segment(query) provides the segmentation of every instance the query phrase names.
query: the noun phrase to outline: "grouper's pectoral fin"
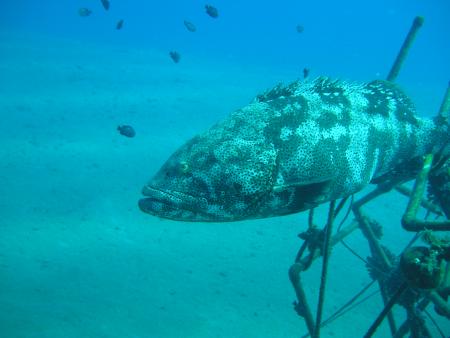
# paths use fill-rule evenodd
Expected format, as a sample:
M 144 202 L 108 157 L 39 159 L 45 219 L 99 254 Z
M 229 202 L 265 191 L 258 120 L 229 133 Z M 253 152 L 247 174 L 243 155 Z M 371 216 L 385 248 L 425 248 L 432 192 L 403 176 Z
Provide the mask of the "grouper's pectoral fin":
M 293 196 L 291 205 L 290 207 L 294 209 L 301 210 L 309 209 L 329 200 L 333 190 L 331 188 L 334 177 L 330 177 L 322 180 L 307 183 L 303 182 L 293 182 L 284 184 L 274 185 L 272 190 L 276 193 L 290 192 Z

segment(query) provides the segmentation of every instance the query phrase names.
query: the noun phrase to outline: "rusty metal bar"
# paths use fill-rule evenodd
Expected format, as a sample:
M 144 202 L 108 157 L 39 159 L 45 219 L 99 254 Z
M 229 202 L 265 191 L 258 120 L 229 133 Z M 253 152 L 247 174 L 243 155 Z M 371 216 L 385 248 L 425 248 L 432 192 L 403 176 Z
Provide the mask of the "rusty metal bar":
M 335 207 L 336 201 L 334 200 L 330 202 L 326 229 L 324 242 L 323 247 L 323 261 L 321 277 L 321 282 L 319 291 L 319 295 L 315 327 L 313 337 L 318 338 L 320 337 L 320 332 L 322 317 L 323 310 L 323 306 L 325 299 L 325 291 L 327 279 L 329 256 L 330 258 L 332 245 L 331 242 L 331 238 L 335 216 Z
M 433 154 L 428 154 L 425 158 L 423 167 L 416 179 L 414 186 L 406 211 L 402 218 L 402 225 L 405 230 L 415 232 L 427 229 L 431 230 L 444 231 L 450 230 L 450 221 L 423 221 L 416 218 L 426 187 L 426 185 L 429 173 L 432 167 L 433 159 L 434 158 Z
M 295 304 L 295 308 L 298 314 L 303 317 L 306 323 L 309 332 L 312 337 L 315 325 L 311 310 L 308 304 L 305 292 L 304 291 L 301 280 L 301 273 L 303 270 L 302 264 L 298 263 L 294 263 L 289 270 L 289 277 L 291 282 L 293 286 L 297 297 L 298 303 Z
M 442 115 L 447 115 L 444 117 L 449 117 L 448 115 L 450 111 L 450 82 L 449 82 L 442 102 L 439 111 L 439 115 L 444 116 Z
M 396 292 L 385 306 L 385 307 L 376 319 L 368 331 L 364 336 L 364 338 L 368 338 L 372 337 L 376 330 L 379 326 L 385 317 L 390 313 L 392 308 L 399 299 L 404 292 L 408 287 L 408 286 L 407 282 L 404 282 L 398 289 Z
M 421 202 L 421 206 L 431 212 L 439 216 L 443 216 L 443 214 L 439 207 L 431 202 L 427 200 L 422 200 Z M 407 197 L 410 198 L 411 194 L 412 194 L 412 190 L 402 185 L 395 186 L 395 190 Z
M 306 257 L 297 260 L 289 269 L 289 277 L 296 294 L 298 303 L 295 306 L 297 313 L 303 317 L 306 323 L 309 332 L 312 337 L 315 325 L 315 324 L 302 284 L 301 277 L 301 273 L 307 269 L 311 265 L 312 261 L 320 257 L 322 253 L 319 248 Z M 359 227 L 358 222 L 354 221 L 351 224 L 345 227 L 333 236 L 331 240 L 331 245 L 334 246 Z
M 405 39 L 403 44 L 391 69 L 387 78 L 388 81 L 395 81 L 402 66 L 405 60 L 411 46 L 414 41 L 417 34 L 424 22 L 424 17 L 417 16 L 414 20 L 406 38 Z
M 368 241 L 372 256 L 380 259 L 385 269 L 388 270 L 392 267 L 392 264 L 386 255 L 384 250 L 375 236 L 367 220 L 368 220 L 367 216 L 364 216 L 361 210 L 361 200 L 368 202 L 371 199 L 364 198 L 364 197 L 359 201 L 355 203 L 355 207 L 353 210 L 362 231 L 364 235 Z M 389 299 L 383 282 L 379 280 L 378 280 L 381 296 L 386 307 Z M 395 320 L 391 312 L 387 312 L 389 326 L 392 334 L 393 336 L 397 330 Z M 377 197 L 378 193 L 383 189 L 377 189 L 365 197 L 369 195 L 373 198 Z

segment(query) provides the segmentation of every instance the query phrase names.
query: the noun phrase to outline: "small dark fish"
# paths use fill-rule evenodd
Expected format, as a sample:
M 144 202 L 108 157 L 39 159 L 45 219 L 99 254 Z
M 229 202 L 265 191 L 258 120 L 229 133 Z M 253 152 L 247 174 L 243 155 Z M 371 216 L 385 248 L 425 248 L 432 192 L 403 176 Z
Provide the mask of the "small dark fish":
M 120 125 L 122 126 L 118 126 L 117 129 L 121 135 L 131 138 L 132 138 L 136 135 L 135 131 L 133 127 L 129 125 Z
M 78 10 L 78 14 L 82 17 L 86 17 L 91 15 L 90 14 L 93 12 L 90 9 L 86 8 L 81 8 Z
M 186 20 L 184 20 L 184 24 L 188 31 L 193 32 L 197 31 L 196 30 L 196 26 L 192 23 Z
M 109 0 L 101 0 L 101 2 L 105 10 L 109 10 L 110 4 Z
M 122 19 L 118 21 L 116 25 L 116 29 L 118 30 L 122 29 L 124 21 L 123 19 Z
M 208 4 L 206 5 L 205 6 L 206 12 L 210 17 L 214 18 L 218 18 L 219 14 L 217 8 L 214 7 Z
M 310 69 L 305 67 L 303 70 L 303 76 L 305 80 L 309 75 L 310 71 Z
M 304 31 L 304 26 L 299 24 L 299 25 L 296 26 L 296 31 L 299 33 L 303 33 Z
M 172 60 L 176 63 L 178 63 L 180 60 L 181 56 L 178 52 L 174 51 L 171 51 L 169 54 Z

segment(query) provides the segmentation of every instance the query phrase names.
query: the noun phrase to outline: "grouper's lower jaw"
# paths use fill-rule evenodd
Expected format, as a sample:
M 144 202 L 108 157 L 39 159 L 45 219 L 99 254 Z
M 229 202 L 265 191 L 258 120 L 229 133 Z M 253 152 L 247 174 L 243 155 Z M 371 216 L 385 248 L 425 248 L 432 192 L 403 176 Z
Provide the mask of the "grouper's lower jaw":
M 147 197 L 139 200 L 138 204 L 140 209 L 144 212 L 154 216 L 178 221 L 193 222 L 211 222 L 220 221 L 213 215 L 208 213 L 208 204 L 206 199 L 199 198 L 183 193 L 175 191 L 170 191 L 147 185 L 143 189 L 142 193 Z
M 156 200 L 152 198 L 141 198 L 138 203 L 140 209 L 144 212 L 154 216 L 175 220 L 183 220 L 188 221 L 195 218 L 195 213 L 186 211 L 181 209 L 178 209 L 164 202 Z

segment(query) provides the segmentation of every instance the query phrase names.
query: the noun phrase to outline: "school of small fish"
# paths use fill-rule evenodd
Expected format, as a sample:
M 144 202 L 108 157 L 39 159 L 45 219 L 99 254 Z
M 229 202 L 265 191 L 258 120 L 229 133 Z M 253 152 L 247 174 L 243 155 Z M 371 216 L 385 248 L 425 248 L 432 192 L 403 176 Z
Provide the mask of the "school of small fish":
M 215 6 L 208 4 L 204 5 L 205 12 L 210 18 L 217 19 L 219 16 L 219 10 Z M 193 33 L 197 31 L 197 27 L 193 22 L 188 20 L 184 20 L 183 23 L 185 27 L 188 31 Z M 85 7 L 81 7 L 78 12 L 81 17 L 87 17 L 89 16 L 94 12 L 90 9 Z M 169 54 L 170 57 L 174 63 L 179 63 L 181 55 L 178 51 L 170 51 Z M 110 0 L 101 0 L 101 3 L 104 9 L 107 11 L 110 9 Z M 124 19 L 121 19 L 116 22 L 116 30 L 121 30 L 124 25 Z M 296 31 L 301 34 L 304 30 L 304 26 L 300 24 L 296 25 Z M 305 77 L 308 75 L 306 73 Z
M 134 128 L 130 125 L 120 125 L 116 128 L 120 135 L 129 138 L 133 138 L 136 134 Z M 213 19 L 219 19 L 219 10 L 214 6 L 210 4 L 206 4 L 204 7 L 205 13 L 208 16 Z M 182 22 L 186 30 L 191 33 L 195 33 L 197 30 L 197 26 L 191 21 L 186 19 Z M 181 59 L 181 53 L 176 50 L 171 50 L 168 54 L 173 63 L 178 64 Z M 79 16 L 84 17 L 88 17 L 92 15 L 94 11 L 89 8 L 85 7 L 81 7 L 78 11 Z M 110 0 L 100 0 L 101 5 L 105 11 L 109 11 L 111 7 L 111 4 Z M 118 19 L 115 24 L 116 30 L 121 30 L 124 26 L 124 19 Z M 309 75 L 310 69 L 305 67 L 303 70 L 303 76 L 305 80 Z M 303 33 L 304 29 L 303 25 L 297 23 L 296 30 L 299 33 Z

